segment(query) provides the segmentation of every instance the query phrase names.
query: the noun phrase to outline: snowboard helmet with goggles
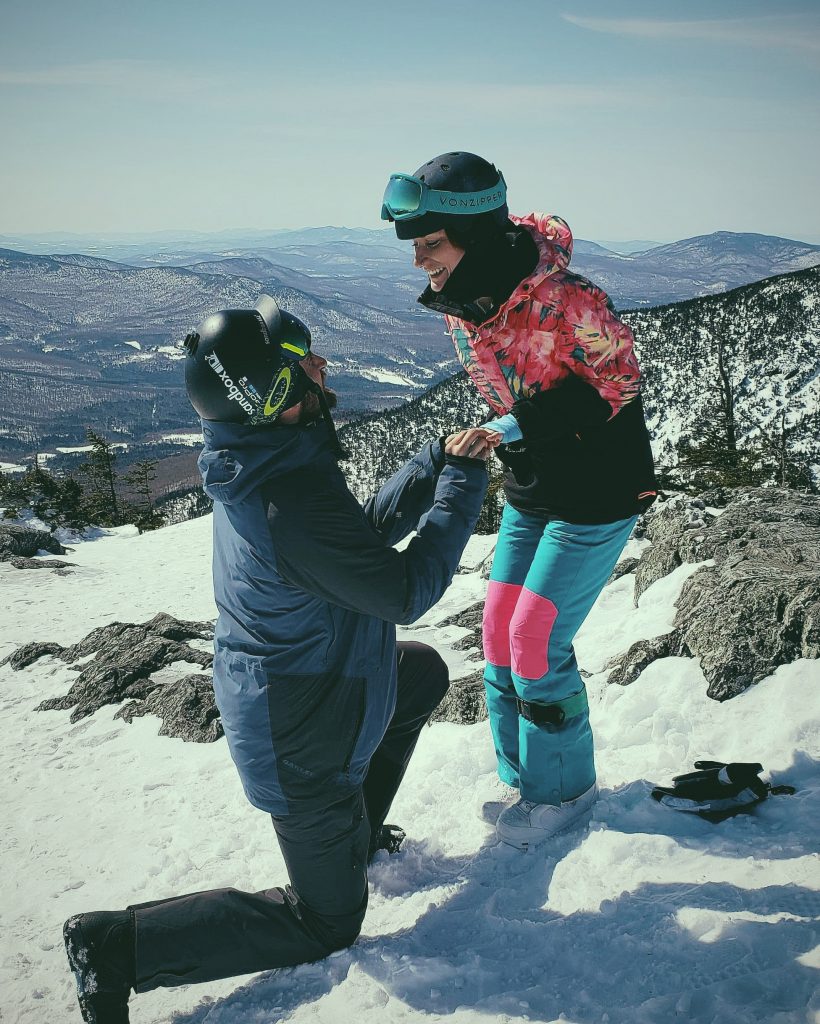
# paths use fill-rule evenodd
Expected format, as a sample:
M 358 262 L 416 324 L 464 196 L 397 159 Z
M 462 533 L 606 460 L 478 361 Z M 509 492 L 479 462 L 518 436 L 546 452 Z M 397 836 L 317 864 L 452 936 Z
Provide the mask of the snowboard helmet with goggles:
M 441 154 L 419 167 L 413 175 L 397 173 L 390 176 L 382 204 L 381 219 L 394 222 L 397 238 L 406 240 L 421 237 L 445 228 L 450 241 L 466 249 L 471 245 L 504 232 L 509 225 L 509 214 L 506 198 L 506 185 L 502 174 L 494 165 L 474 154 L 461 151 Z
M 309 390 L 322 391 L 306 374 L 299 363 L 310 354 L 311 332 L 301 320 L 279 307 L 274 299 L 262 294 L 252 309 L 231 309 L 219 311 L 206 318 L 195 331 L 188 334 L 184 340 L 186 389 L 191 404 L 201 418 L 212 421 L 255 425 L 274 424 L 282 412 L 301 402 Z

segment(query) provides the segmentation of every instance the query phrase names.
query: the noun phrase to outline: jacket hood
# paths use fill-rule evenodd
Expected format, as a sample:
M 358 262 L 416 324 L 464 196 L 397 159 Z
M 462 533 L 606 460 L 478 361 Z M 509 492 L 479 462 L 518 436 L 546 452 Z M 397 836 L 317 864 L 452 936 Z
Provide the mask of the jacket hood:
M 573 238 L 570 228 L 564 220 L 556 215 L 533 212 L 520 217 L 511 215 L 511 221 L 527 229 L 532 236 L 539 250 L 539 261 L 535 269 L 527 280 L 531 286 L 535 286 L 547 277 L 566 269 L 570 262 L 573 246 Z
M 214 501 L 229 505 L 240 501 L 252 490 L 273 477 L 280 476 L 324 459 L 330 459 L 335 465 L 334 445 L 327 427 L 321 422 L 305 425 L 252 426 L 201 420 L 205 447 L 198 460 L 198 467 L 203 479 L 204 492 Z

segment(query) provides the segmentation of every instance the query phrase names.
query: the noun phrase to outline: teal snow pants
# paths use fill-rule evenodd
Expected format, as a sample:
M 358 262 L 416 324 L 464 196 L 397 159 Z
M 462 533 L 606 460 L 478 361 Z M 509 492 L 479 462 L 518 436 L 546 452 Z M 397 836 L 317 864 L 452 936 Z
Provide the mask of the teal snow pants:
M 610 575 L 638 517 L 606 524 L 582 525 L 519 512 L 508 504 L 504 511 L 484 611 L 483 631 L 487 701 L 500 779 L 519 790 L 523 799 L 555 805 L 579 796 L 595 783 L 593 744 L 584 685 L 575 658 L 573 640 Z M 530 710 L 515 699 L 534 705 L 559 705 L 567 714 L 562 724 L 536 723 L 528 719 Z

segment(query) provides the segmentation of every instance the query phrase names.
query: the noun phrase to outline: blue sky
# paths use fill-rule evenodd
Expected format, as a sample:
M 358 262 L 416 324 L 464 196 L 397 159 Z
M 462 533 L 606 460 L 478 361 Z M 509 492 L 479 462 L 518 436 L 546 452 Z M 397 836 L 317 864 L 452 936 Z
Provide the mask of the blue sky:
M 127 6 L 104 0 L 1 0 L 0 19 L 0 233 L 64 231 L 99 232 L 324 225 L 377 227 L 381 195 L 390 171 L 411 171 L 438 152 L 469 149 L 492 159 L 505 172 L 512 210 L 558 212 L 581 238 L 669 240 L 717 230 L 756 231 L 820 241 L 820 4 L 815 0 L 675 0 L 575 0 L 571 4 L 546 0 L 449 0 L 445 3 L 293 0 L 144 0 Z

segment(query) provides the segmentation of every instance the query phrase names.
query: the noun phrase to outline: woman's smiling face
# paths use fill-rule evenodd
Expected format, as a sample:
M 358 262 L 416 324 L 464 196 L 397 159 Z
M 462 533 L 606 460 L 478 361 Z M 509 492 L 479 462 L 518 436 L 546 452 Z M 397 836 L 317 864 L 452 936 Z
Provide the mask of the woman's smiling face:
M 436 293 L 441 290 L 466 251 L 449 240 L 444 229 L 428 234 L 428 235 L 413 239 L 414 265 L 425 271 L 428 275 L 431 289 Z

